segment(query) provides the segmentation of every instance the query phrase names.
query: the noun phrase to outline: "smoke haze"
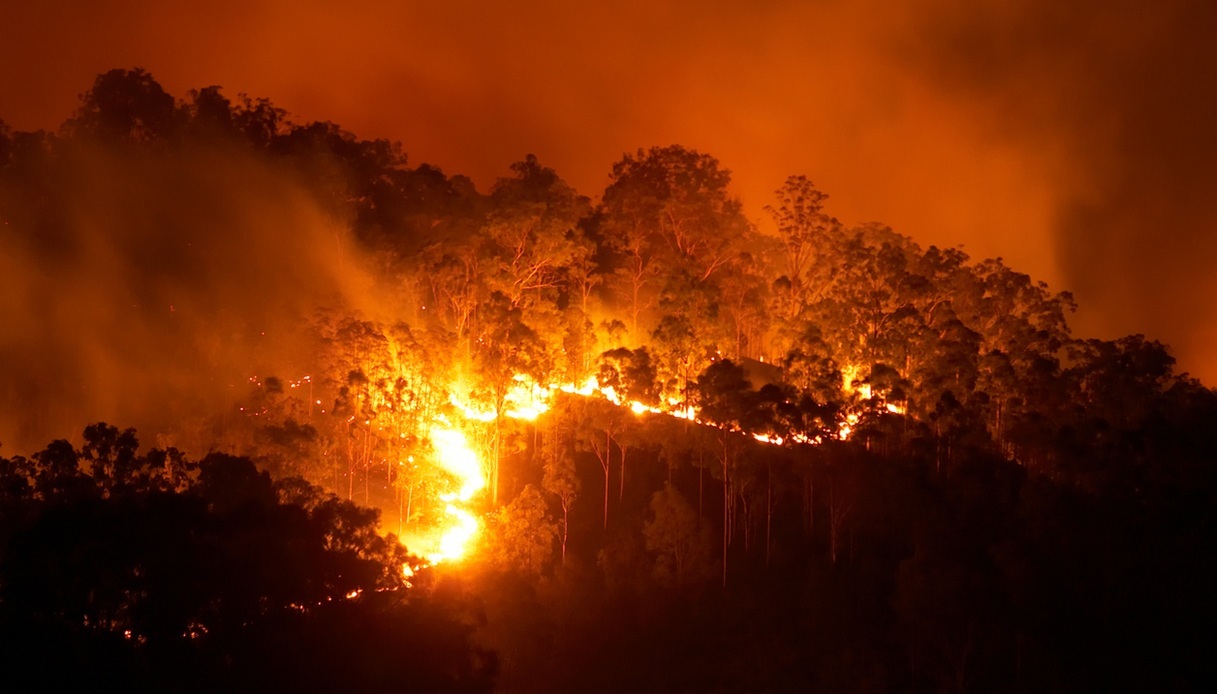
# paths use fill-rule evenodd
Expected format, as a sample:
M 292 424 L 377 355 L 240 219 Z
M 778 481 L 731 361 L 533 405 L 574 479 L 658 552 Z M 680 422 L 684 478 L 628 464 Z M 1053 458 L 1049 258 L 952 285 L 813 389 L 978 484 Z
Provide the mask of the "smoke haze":
M 0 266 L 6 287 L 0 305 L 6 323 L 0 334 L 0 361 L 5 365 L 0 400 L 0 439 L 8 452 L 24 452 L 53 438 L 74 435 L 89 421 L 109 421 L 148 433 L 190 429 L 244 393 L 250 375 L 302 376 L 291 371 L 296 363 L 307 363 L 304 322 L 323 306 L 366 308 L 366 288 L 344 226 L 318 208 L 290 173 L 225 148 L 177 148 L 168 153 L 125 152 L 85 148 L 68 150 L 50 175 L 52 196 L 39 215 L 7 217 Z M 20 227 L 38 224 L 38 234 Z
M 978 105 L 992 137 L 1023 151 L 1051 152 L 1056 163 L 1046 171 L 1053 195 L 1052 240 L 1064 283 L 1080 300 L 1079 332 L 1108 337 L 1139 331 L 1171 344 L 1183 367 L 1211 384 L 1217 374 L 1217 361 L 1210 346 L 1217 337 L 1217 273 L 1212 269 L 1217 256 L 1217 102 L 1217 51 L 1212 47 L 1212 28 L 1217 25 L 1217 5 L 1205 1 L 1051 3 L 998 0 L 978 3 L 943 2 L 925 16 L 920 41 L 908 46 L 942 90 L 961 105 Z
M 130 0 L 82 8 L 58 3 L 11 11 L 17 35 L 43 38 L 0 47 L 0 116 L 17 129 L 56 128 L 97 73 L 116 67 L 144 66 L 172 94 L 217 83 L 230 95 L 266 96 L 300 121 L 331 120 L 362 137 L 400 140 L 413 163 L 428 162 L 471 177 L 484 190 L 529 151 L 589 196 L 604 189 L 612 162 L 640 147 L 678 143 L 712 154 L 735 173 L 736 188 L 756 221 L 788 174 L 806 173 L 833 197 L 830 210 L 848 224 L 880 220 L 925 242 L 949 246 L 965 243 L 975 257 L 1004 256 L 1014 265 L 1059 285 L 1047 238 L 1048 197 L 1036 168 L 1039 160 L 983 136 L 970 111 L 943 101 L 893 48 L 912 11 L 891 3 L 795 2 L 756 3 L 628 2 L 598 5 L 551 2 L 491 3 L 356 2 L 343 4 L 221 1 L 201 11 Z
M 1217 191 L 1217 54 L 1208 44 L 1217 9 L 1203 1 L 1088 3 L 942 0 L 936 3 L 834 2 L 712 3 L 632 1 L 592 5 L 552 2 L 504 3 L 219 1 L 198 9 L 140 0 L 22 4 L 0 0 L 0 117 L 16 130 L 54 129 L 71 115 L 96 74 L 117 67 L 144 66 L 172 95 L 218 83 L 226 94 L 269 98 L 297 121 L 330 120 L 364 138 L 400 139 L 413 164 L 429 162 L 473 178 L 482 190 L 529 151 L 589 196 L 602 191 L 612 162 L 639 147 L 677 142 L 713 155 L 734 172 L 735 186 L 753 220 L 788 174 L 805 173 L 832 196 L 827 210 L 849 224 L 879 219 L 926 245 L 963 246 L 973 258 L 1003 256 L 1010 266 L 1076 295 L 1081 306 L 1075 333 L 1107 337 L 1138 331 L 1171 344 L 1183 368 L 1212 383 L 1217 379 L 1215 286 Z M 0 430 L 6 445 L 41 435 L 82 412 L 122 424 L 138 424 L 113 373 L 146 379 L 174 402 L 221 397 L 240 374 L 222 372 L 228 356 L 255 369 L 262 339 L 274 339 L 316 303 L 362 295 L 330 250 L 346 248 L 343 226 L 301 196 L 286 174 L 215 152 L 195 167 L 114 161 L 94 152 L 64 166 L 81 196 L 60 199 L 61 227 L 45 247 L 5 249 L 0 265 L 8 286 L 0 300 L 6 323 L 0 341 L 6 362 L 39 364 L 0 388 L 17 401 L 35 391 L 53 394 L 54 408 L 40 414 L 36 432 Z

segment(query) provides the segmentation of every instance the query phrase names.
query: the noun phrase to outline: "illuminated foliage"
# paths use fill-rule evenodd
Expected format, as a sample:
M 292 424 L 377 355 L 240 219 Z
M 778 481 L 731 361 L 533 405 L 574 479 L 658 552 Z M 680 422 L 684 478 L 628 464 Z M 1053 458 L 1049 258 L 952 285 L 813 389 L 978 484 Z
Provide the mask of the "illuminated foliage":
M 828 195 L 820 190 L 805 176 L 790 176 L 776 193 L 778 206 L 766 206 L 766 210 L 774 220 L 782 246 L 785 278 L 790 284 L 794 295 L 799 302 L 814 302 L 817 293 L 823 290 L 829 278 L 828 273 L 833 269 L 830 264 L 818 261 L 836 245 L 842 232 L 840 223 L 822 210 Z
M 581 482 L 577 474 L 573 454 L 574 421 L 566 407 L 560 407 L 547 418 L 550 425 L 544 432 L 540 453 L 543 471 L 542 486 L 543 490 L 557 499 L 562 510 L 561 527 L 561 557 L 565 565 L 570 527 L 570 512 L 581 491 Z
M 540 165 L 534 156 L 530 155 L 523 161 L 512 164 L 515 178 L 499 180 L 491 194 L 491 211 L 488 217 L 486 233 L 493 245 L 490 255 L 497 264 L 491 282 L 492 290 L 503 292 L 512 306 L 535 305 L 539 297 L 565 288 L 566 279 L 564 269 L 587 255 L 577 223 L 591 211 L 589 202 L 564 183 L 553 170 Z
M 627 307 L 632 340 L 639 345 L 646 326 L 654 325 L 650 312 L 654 309 L 685 315 L 699 322 L 713 320 L 718 294 L 717 278 L 728 272 L 750 240 L 752 229 L 742 214 L 739 201 L 728 193 L 730 174 L 712 157 L 676 145 L 653 148 L 626 156 L 613 167 L 610 186 L 604 191 L 598 233 L 612 254 L 612 269 L 619 281 L 618 293 Z
M 701 579 L 709 573 L 710 539 L 708 532 L 698 521 L 696 512 L 679 491 L 670 485 L 666 485 L 663 489 L 654 493 L 651 499 L 651 518 L 644 524 L 643 532 L 648 550 L 656 555 L 656 571 L 662 581 L 669 582 L 679 587 L 684 586 L 688 581 Z
M 557 534 L 557 525 L 549 515 L 547 504 L 539 491 L 531 485 L 527 485 L 516 498 L 500 509 L 493 521 L 494 542 L 489 547 L 490 554 L 500 566 L 539 576 L 553 561 L 553 542 Z

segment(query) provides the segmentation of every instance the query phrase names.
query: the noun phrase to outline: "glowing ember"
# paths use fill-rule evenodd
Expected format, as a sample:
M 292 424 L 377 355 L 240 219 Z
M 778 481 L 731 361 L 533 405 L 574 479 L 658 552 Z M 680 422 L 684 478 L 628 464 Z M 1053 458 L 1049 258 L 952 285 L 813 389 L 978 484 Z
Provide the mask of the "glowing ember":
M 858 414 L 854 413 L 848 413 L 844 421 L 840 426 L 838 433 L 840 440 L 847 440 L 851 434 L 854 428 L 860 419 Z

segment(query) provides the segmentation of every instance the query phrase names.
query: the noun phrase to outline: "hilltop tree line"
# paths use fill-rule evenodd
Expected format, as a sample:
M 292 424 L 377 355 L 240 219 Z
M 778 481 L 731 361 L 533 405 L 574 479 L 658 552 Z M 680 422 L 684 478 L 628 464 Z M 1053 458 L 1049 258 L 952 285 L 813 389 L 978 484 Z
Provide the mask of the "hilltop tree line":
M 101 74 L 75 114 L 56 134 L 0 131 L 0 212 L 17 234 L 54 236 L 55 164 L 75 147 L 104 147 L 147 158 L 172 157 L 219 144 L 291 171 L 316 203 L 347 224 L 375 267 L 374 293 L 393 309 L 393 319 L 319 310 L 306 327 L 305 372 L 254 377 L 224 413 L 201 412 L 182 441 L 251 459 L 278 477 L 303 476 L 341 496 L 380 508 L 382 526 L 402 532 L 438 522 L 435 499 L 448 483 L 432 464 L 428 428 L 438 415 L 458 417 L 449 396 L 502 416 L 520 384 L 576 383 L 590 374 L 628 401 L 670 411 L 697 410 L 701 424 L 561 393 L 535 423 L 504 417 L 465 424 L 492 470 L 484 544 L 466 573 L 444 589 L 484 604 L 479 641 L 500 654 L 499 688 L 520 691 L 629 688 L 663 690 L 836 688 L 1011 691 L 1129 686 L 1180 688 L 1205 680 L 1214 639 L 1197 635 L 1214 612 L 1214 392 L 1176 369 L 1167 347 L 1142 335 L 1109 340 L 1077 339 L 1068 328 L 1072 299 L 995 260 L 974 261 L 959 249 L 925 247 L 881 224 L 844 225 L 827 211 L 827 195 L 803 175 L 788 177 L 765 209 L 773 232 L 761 232 L 730 191 L 730 173 L 713 157 L 675 144 L 624 154 L 593 201 L 530 154 L 486 192 L 427 163 L 411 166 L 398 144 L 360 139 L 331 123 L 296 123 L 268 101 L 202 88 L 177 101 L 141 70 Z M 17 466 L 37 498 L 45 452 Z
M 846 227 L 826 212 L 826 196 L 805 176 L 790 176 L 767 208 L 777 234 L 761 234 L 729 191 L 730 175 L 713 157 L 675 145 L 629 153 L 614 165 L 597 205 L 529 155 L 483 195 L 462 176 L 449 176 L 426 164 L 410 167 L 398 144 L 361 140 L 331 123 L 296 124 L 266 99 L 227 99 L 217 86 L 196 90 L 177 102 L 147 72 L 116 70 L 99 76 L 77 112 L 56 134 L 0 131 L 0 161 L 7 231 L 23 241 L 54 242 L 55 167 L 66 151 L 96 145 L 162 156 L 191 151 L 190 144 L 222 142 L 286 164 L 378 257 L 377 294 L 398 311 L 395 324 L 323 315 L 315 321 L 320 355 L 310 355 L 327 410 L 369 421 L 375 407 L 408 414 L 411 434 L 430 412 L 434 393 L 452 373 L 463 374 L 473 395 L 499 410 L 513 376 L 525 375 L 540 384 L 569 382 L 597 372 L 615 350 L 626 348 L 656 372 L 642 397 L 661 402 L 692 403 L 691 385 L 715 361 L 761 359 L 782 368 L 779 385 L 790 404 L 805 397 L 842 415 L 850 400 L 869 393 L 867 415 L 882 415 L 888 402 L 899 406 L 909 428 L 944 449 L 966 429 L 977 443 L 1040 473 L 1085 485 L 1101 485 L 1114 466 L 1087 464 L 1071 452 L 1104 443 L 1103 429 L 1136 429 L 1169 401 L 1188 401 L 1208 394 L 1195 380 L 1176 373 L 1167 347 L 1137 335 L 1113 341 L 1075 339 L 1066 324 L 1073 300 L 992 259 L 974 263 L 959 249 L 926 248 L 880 224 Z M 276 374 L 281 382 L 306 374 Z

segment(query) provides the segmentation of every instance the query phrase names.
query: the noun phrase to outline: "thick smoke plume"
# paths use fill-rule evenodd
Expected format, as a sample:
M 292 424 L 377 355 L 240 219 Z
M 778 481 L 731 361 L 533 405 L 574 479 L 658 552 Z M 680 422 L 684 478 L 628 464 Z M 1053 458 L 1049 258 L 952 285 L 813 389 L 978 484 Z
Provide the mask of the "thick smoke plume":
M 165 430 L 190 430 L 211 415 L 224 412 L 256 373 L 293 377 L 310 350 L 305 324 L 320 308 L 363 305 L 367 289 L 344 224 L 324 211 L 292 173 L 223 146 L 194 146 L 155 152 L 68 146 L 47 175 L 46 200 L 3 200 L 0 266 L 6 289 L 0 296 L 0 438 L 6 454 L 22 453 L 53 438 L 77 436 L 84 423 L 101 420 L 137 427 L 146 440 Z
M 1059 3 L 992 0 L 978 3 L 943 2 L 926 14 L 912 53 L 924 62 L 936 83 L 962 103 L 971 104 L 991 126 L 991 137 L 1054 160 L 1047 170 L 1055 199 L 1054 240 L 1066 288 L 1073 290 L 1081 306 L 1079 332 L 1107 337 L 1132 332 L 1146 333 L 1171 344 L 1184 367 L 1212 383 L 1217 371 L 1210 345 L 1217 336 L 1217 272 L 1217 165 L 1217 55 L 1212 42 L 1217 6 L 1204 0 L 1176 0 L 1158 3 L 1120 2 Z

